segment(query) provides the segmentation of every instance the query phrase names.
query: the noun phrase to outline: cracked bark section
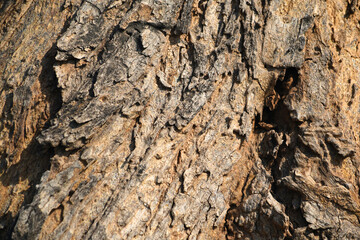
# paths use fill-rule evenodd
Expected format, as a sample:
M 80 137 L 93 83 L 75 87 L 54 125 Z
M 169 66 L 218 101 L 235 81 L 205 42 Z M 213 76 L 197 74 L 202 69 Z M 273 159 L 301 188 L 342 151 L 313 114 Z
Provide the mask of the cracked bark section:
M 71 15 L 71 11 L 58 12 L 62 2 L 50 3 L 46 9 L 36 1 L 5 1 L 0 11 L 1 19 L 1 49 L 0 54 L 1 60 L 0 69 L 2 81 L 1 86 L 1 122 L 0 126 L 1 138 L 0 150 L 1 154 L 1 165 L 0 188 L 1 196 L 0 239 L 10 239 L 21 207 L 31 202 L 36 192 L 36 187 L 45 171 L 50 169 L 50 159 L 54 154 L 54 150 L 38 143 L 36 138 L 44 127 L 49 126 L 51 119 L 55 117 L 62 104 L 60 92 L 57 86 L 57 79 L 54 72 L 53 67 L 56 50 L 54 43 L 63 25 Z M 42 25 L 45 18 L 49 24 L 46 28 Z M 36 43 L 39 39 L 46 43 L 40 46 Z M 57 12 L 49 22 L 51 11 Z M 40 14 L 34 17 L 34 11 L 40 11 Z M 33 25 L 27 23 L 31 19 Z M 17 22 L 16 27 L 11 23 Z M 51 29 L 57 29 L 54 33 Z
M 2 168 L 0 178 L 0 226 L 2 239 L 327 239 L 356 239 L 359 231 L 359 138 L 359 82 L 358 57 L 359 14 L 357 1 L 330 0 L 280 1 L 196 0 L 173 1 L 73 0 L 43 3 L 39 1 L 9 1 L 0 3 L 0 57 L 6 61 L 0 62 L 1 77 L 4 81 L 0 83 L 0 152 Z

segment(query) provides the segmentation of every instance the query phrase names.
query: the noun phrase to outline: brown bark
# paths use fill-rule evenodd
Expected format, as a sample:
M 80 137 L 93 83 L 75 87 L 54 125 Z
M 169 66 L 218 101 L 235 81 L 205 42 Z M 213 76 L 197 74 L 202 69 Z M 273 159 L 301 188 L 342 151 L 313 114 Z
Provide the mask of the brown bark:
M 359 167 L 359 126 L 360 44 L 359 3 L 355 0 L 301 0 L 246 1 L 234 0 L 187 0 L 177 1 L 133 0 L 63 0 L 59 1 L 10 0 L 0 3 L 0 171 L 0 239 L 358 239 L 360 234 Z

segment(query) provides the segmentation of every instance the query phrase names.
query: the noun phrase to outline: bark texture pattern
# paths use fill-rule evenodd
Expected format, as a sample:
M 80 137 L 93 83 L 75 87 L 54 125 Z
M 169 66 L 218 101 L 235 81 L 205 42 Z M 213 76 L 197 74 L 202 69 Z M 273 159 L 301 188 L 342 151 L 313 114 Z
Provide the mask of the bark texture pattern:
M 7 0 L 0 4 L 0 239 L 360 239 L 360 233 L 360 137 L 359 133 L 360 115 L 360 13 L 358 0 L 163 0 L 26 0 Z

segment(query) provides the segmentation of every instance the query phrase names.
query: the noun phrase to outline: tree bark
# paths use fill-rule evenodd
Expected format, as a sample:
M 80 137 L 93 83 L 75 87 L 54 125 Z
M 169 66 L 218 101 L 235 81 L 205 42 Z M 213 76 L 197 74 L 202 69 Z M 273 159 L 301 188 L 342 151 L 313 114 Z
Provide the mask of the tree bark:
M 359 4 L 357 0 L 271 0 L 168 0 L 164 1 L 150 0 L 9 0 L 0 2 L 0 239 L 358 239 L 360 235 L 359 125 L 360 121 L 360 43 Z

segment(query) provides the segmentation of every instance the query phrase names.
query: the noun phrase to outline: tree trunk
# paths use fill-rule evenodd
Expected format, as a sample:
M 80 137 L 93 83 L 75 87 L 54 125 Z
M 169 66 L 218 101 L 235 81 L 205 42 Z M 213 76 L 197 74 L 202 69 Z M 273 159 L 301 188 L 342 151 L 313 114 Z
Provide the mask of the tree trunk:
M 358 0 L 252 0 L 86 0 L 9 0 L 0 2 L 0 239 L 342 239 L 358 239 L 360 235 L 359 163 L 360 127 L 360 16 Z

